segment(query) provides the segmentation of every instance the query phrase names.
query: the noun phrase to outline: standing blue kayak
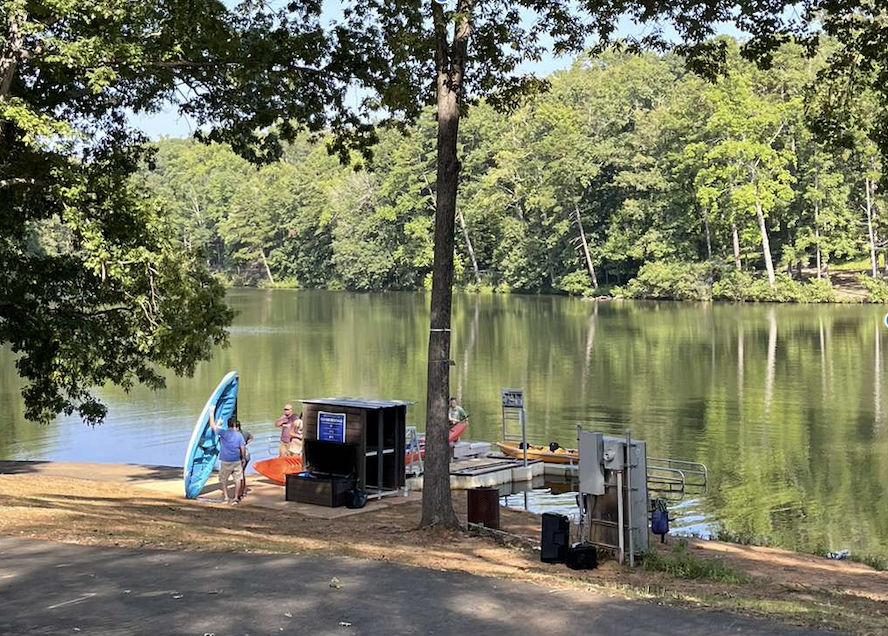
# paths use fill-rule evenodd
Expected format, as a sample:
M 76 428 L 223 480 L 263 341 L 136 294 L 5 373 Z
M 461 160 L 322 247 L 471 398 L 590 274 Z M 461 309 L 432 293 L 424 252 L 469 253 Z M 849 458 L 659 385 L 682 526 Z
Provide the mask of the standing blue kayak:
M 220 451 L 220 440 L 210 426 L 209 419 L 210 411 L 214 408 L 214 418 L 223 428 L 227 428 L 229 418 L 235 413 L 238 390 L 238 372 L 232 371 L 226 375 L 209 398 L 195 425 L 185 458 L 183 473 L 185 494 L 187 498 L 194 498 L 198 496 L 211 475 Z

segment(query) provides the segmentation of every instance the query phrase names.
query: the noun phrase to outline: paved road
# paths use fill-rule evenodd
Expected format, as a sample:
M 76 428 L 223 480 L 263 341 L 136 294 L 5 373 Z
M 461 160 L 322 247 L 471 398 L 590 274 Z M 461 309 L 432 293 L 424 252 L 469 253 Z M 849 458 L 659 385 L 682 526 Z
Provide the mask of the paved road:
M 677 609 L 577 592 L 553 592 L 534 585 L 343 558 L 153 551 L 77 546 L 0 537 L 0 635 L 54 635 L 103 636 L 139 634 L 226 635 L 292 634 L 319 636 L 419 634 L 580 636 L 704 636 L 738 634 L 785 636 L 813 635 L 817 633 L 719 613 Z M 341 581 L 341 588 L 330 587 L 333 576 Z

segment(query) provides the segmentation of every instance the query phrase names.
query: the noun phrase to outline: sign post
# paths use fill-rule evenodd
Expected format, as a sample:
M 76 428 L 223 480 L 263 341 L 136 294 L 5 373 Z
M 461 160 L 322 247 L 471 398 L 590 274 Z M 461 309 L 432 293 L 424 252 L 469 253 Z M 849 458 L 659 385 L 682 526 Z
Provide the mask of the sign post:
M 527 455 L 526 424 L 523 393 L 523 389 L 507 388 L 502 388 L 501 393 L 503 420 L 503 437 L 504 441 L 512 440 L 513 441 L 520 439 L 523 452 L 523 465 L 527 467 Z M 517 421 L 520 424 L 520 438 L 516 436 L 515 432 L 511 431 L 508 423 Z

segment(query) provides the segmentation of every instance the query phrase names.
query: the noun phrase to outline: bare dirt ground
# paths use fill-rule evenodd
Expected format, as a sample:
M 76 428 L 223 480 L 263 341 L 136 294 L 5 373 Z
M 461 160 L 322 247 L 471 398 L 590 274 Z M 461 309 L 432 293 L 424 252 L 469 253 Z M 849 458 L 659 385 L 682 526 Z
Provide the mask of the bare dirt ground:
M 781 550 L 702 541 L 690 541 L 690 552 L 702 559 L 718 559 L 751 577 L 750 582 L 731 585 L 700 580 L 679 579 L 664 573 L 625 568 L 611 561 L 592 571 L 571 571 L 564 566 L 542 564 L 534 547 L 539 538 L 539 517 L 522 511 L 502 510 L 502 528 L 516 536 L 506 541 L 469 532 L 417 529 L 422 503 L 414 499 L 363 513 L 331 519 L 311 517 L 292 511 L 285 504 L 277 510 L 248 504 L 236 507 L 184 500 L 181 496 L 130 484 L 31 474 L 0 475 L 0 534 L 45 539 L 74 544 L 213 551 L 330 554 L 386 561 L 439 570 L 457 570 L 482 576 L 531 581 L 550 589 L 576 588 L 622 597 L 649 599 L 654 602 L 726 610 L 748 615 L 765 616 L 786 622 L 860 634 L 888 634 L 888 574 L 855 563 L 831 560 Z M 455 492 L 454 505 L 458 512 L 466 511 L 465 493 Z

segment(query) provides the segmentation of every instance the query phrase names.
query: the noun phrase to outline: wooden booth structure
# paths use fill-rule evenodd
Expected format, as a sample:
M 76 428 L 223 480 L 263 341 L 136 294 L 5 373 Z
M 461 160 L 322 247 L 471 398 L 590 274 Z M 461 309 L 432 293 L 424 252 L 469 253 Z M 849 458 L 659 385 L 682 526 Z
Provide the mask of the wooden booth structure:
M 397 494 L 405 485 L 405 453 L 406 409 L 413 402 L 373 400 L 353 398 L 323 398 L 302 401 L 302 416 L 304 427 L 303 474 L 287 476 L 286 500 L 334 506 L 345 505 L 352 491 L 363 491 L 368 499 Z

